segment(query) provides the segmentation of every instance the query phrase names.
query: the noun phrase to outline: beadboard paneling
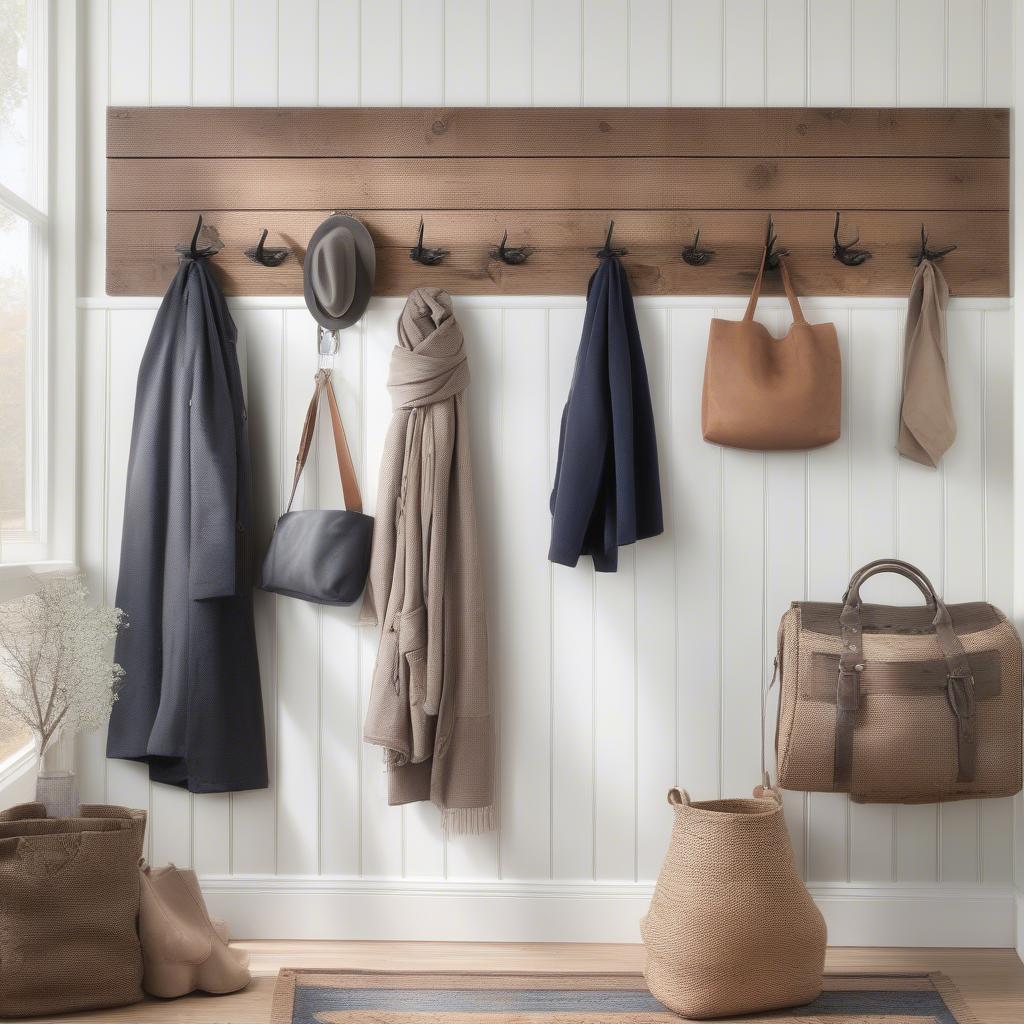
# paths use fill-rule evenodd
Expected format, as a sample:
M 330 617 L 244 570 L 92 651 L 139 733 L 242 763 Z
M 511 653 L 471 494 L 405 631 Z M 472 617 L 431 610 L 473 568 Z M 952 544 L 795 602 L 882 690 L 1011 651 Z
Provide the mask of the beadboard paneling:
M 218 797 L 160 793 L 135 765 L 104 761 L 102 736 L 86 737 L 81 760 L 83 794 L 147 806 L 153 814 L 149 853 L 219 876 L 300 872 L 359 880 L 360 886 L 423 885 L 458 894 L 471 884 L 515 899 L 523 884 L 612 886 L 626 904 L 656 874 L 671 818 L 663 792 L 677 781 L 698 797 L 747 790 L 757 781 L 757 688 L 772 655 L 776 621 L 791 598 L 836 597 L 853 565 L 892 551 L 919 563 L 952 598 L 980 592 L 1005 609 L 1011 605 L 1011 314 L 1005 304 L 953 302 L 949 324 L 960 439 L 939 473 L 899 460 L 893 453 L 903 309 L 893 301 L 808 302 L 811 317 L 835 319 L 843 342 L 847 404 L 842 443 L 820 452 L 755 455 L 722 451 L 700 441 L 698 409 L 708 318 L 739 315 L 743 300 L 646 299 L 638 306 L 654 390 L 668 528 L 664 536 L 623 553 L 623 573 L 613 579 L 545 564 L 546 496 L 583 309 L 582 300 L 457 300 L 473 370 L 471 410 L 500 734 L 501 834 L 444 841 L 431 809 L 387 809 L 380 757 L 357 740 L 376 642 L 348 610 L 317 612 L 259 593 L 256 612 L 274 787 L 265 792 Z M 914 0 L 658 0 L 432 1 L 349 0 L 293 5 L 267 0 L 207 0 L 145 4 L 98 0 L 87 7 L 89 129 L 83 293 L 102 297 L 104 276 L 103 113 L 106 104 L 626 104 L 1007 105 L 1011 98 L 1011 0 L 922 5 Z M 1009 800 L 935 807 L 856 807 L 842 797 L 789 795 L 785 806 L 799 866 L 823 891 L 854 894 L 874 885 L 934 883 L 936 893 L 1003 892 L 1011 877 L 1013 814 Z M 98 298 L 82 312 L 81 555 L 95 593 L 113 601 L 134 375 L 154 310 Z M 297 403 L 308 384 L 313 338 L 294 302 L 270 299 L 236 306 L 245 360 L 261 534 L 269 537 L 291 457 Z M 389 407 L 384 382 L 399 300 L 380 300 L 345 339 L 339 367 L 346 417 L 370 510 Z M 310 475 L 309 496 L 330 500 L 334 481 L 326 464 Z M 859 942 L 908 936 L 879 911 L 877 932 L 859 931 Z M 772 301 L 761 315 L 778 332 L 789 313 Z M 939 27 L 937 46 L 908 29 L 924 19 Z M 913 601 L 910 591 L 878 582 L 879 595 Z M 375 934 L 398 930 L 397 918 L 365 924 Z M 914 920 L 937 921 L 921 901 L 912 903 Z M 264 926 L 255 911 L 243 924 L 252 933 Z M 151 57 L 153 29 L 168 48 Z M 247 891 L 230 913 L 244 917 Z M 426 31 L 430 52 L 413 52 Z M 602 939 L 596 917 L 586 936 Z

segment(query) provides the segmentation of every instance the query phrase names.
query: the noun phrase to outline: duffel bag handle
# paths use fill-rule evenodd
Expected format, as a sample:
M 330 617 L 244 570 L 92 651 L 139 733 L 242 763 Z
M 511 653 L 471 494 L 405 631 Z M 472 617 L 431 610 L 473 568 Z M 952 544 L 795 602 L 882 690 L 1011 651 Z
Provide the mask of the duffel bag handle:
M 935 608 L 942 603 L 929 579 L 920 569 L 905 561 L 890 558 L 877 560 L 866 564 L 854 572 L 847 589 L 843 596 L 843 604 L 859 604 L 860 589 L 865 581 L 873 576 L 885 573 L 897 574 L 911 581 L 921 592 L 930 608 Z
M 856 713 L 860 706 L 860 675 L 865 667 L 861 613 L 860 587 L 871 576 L 891 571 L 912 581 L 922 593 L 933 612 L 933 629 L 947 665 L 947 697 L 958 722 L 958 782 L 972 782 L 975 776 L 976 748 L 975 686 L 971 669 L 962 644 L 953 627 L 951 616 L 926 575 L 914 566 L 898 559 L 879 559 L 862 567 L 854 573 L 844 597 L 840 621 L 842 646 L 837 684 L 834 762 L 834 790 L 850 792 L 852 784 L 853 740 Z

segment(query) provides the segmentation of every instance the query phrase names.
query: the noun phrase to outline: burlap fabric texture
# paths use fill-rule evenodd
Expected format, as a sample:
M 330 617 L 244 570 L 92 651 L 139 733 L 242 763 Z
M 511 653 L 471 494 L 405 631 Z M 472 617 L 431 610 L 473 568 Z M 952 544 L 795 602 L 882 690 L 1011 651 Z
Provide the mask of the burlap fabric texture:
M 106 805 L 83 805 L 77 818 L 49 819 L 42 804 L 24 804 L 0 813 L 0 1017 L 25 1017 L 131 1004 L 142 999 L 142 957 L 136 928 L 139 905 L 138 862 L 142 852 L 146 815 L 141 811 Z
M 646 952 L 645 977 L 652 994 L 668 1008 L 688 1018 L 703 1019 L 774 1010 L 808 1003 L 821 993 L 827 926 L 796 871 L 780 797 L 773 789 L 757 787 L 753 798 L 692 802 L 684 790 L 672 789 L 668 796 L 676 815 L 670 843 L 642 929 Z

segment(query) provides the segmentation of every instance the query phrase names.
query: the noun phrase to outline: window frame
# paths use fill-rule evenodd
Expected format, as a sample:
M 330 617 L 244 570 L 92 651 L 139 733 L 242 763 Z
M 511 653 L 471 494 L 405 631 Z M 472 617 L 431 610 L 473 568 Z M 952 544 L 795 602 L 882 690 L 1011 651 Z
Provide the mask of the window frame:
M 52 329 L 51 280 L 53 269 L 53 241 L 51 153 L 53 142 L 52 75 L 53 0 L 32 0 L 29 5 L 28 68 L 30 104 L 28 130 L 28 176 L 24 195 L 0 183 L 0 205 L 27 224 L 29 237 L 27 276 L 28 288 L 28 329 L 26 339 L 26 530 L 0 533 L 0 566 L 22 565 L 50 559 L 54 552 L 52 529 L 51 453 L 53 436 L 51 407 Z

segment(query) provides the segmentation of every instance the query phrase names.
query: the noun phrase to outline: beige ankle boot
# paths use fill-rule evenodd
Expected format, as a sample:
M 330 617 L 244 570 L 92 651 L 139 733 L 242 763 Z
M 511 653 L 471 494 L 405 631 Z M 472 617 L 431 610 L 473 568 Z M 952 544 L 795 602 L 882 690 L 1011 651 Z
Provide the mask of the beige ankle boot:
M 195 871 L 190 869 L 177 869 L 178 873 L 197 901 L 205 907 L 204 901 Z M 230 943 L 228 923 L 222 919 L 210 916 L 209 919 L 214 930 L 222 941 L 226 944 Z M 249 954 L 242 950 L 231 948 L 229 944 L 229 950 L 242 967 L 247 967 L 249 963 Z
M 146 992 L 164 998 L 179 997 L 197 989 L 213 994 L 225 994 L 243 989 L 250 979 L 246 954 L 230 950 L 226 941 L 209 917 L 194 873 L 180 871 L 172 865 L 154 870 L 143 861 L 140 865 L 141 894 L 139 927 L 144 963 L 143 987 Z

